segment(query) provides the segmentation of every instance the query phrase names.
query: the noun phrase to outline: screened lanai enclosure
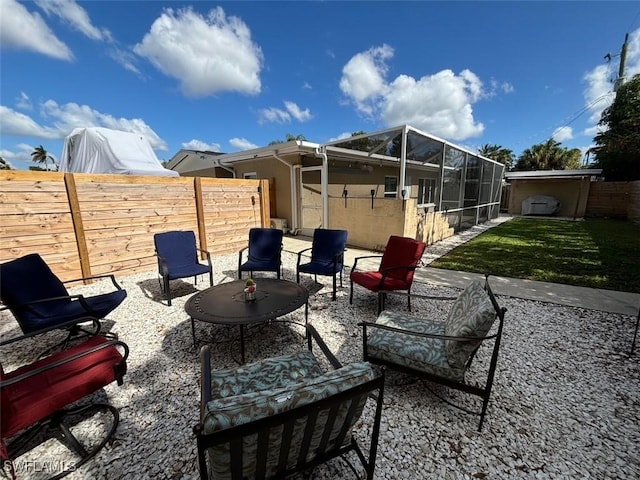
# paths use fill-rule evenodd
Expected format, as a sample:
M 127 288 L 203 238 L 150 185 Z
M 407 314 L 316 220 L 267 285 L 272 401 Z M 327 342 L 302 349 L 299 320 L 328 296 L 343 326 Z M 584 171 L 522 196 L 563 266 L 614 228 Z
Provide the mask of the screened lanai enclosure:
M 327 156 L 329 180 L 333 183 L 332 172 L 344 171 L 343 159 L 350 162 L 347 171 L 359 170 L 369 174 L 379 171 L 377 176 L 384 175 L 384 198 L 414 199 L 417 208 L 430 209 L 441 213 L 456 232 L 498 216 L 504 165 L 409 126 L 404 126 L 356 136 L 322 145 L 321 150 Z

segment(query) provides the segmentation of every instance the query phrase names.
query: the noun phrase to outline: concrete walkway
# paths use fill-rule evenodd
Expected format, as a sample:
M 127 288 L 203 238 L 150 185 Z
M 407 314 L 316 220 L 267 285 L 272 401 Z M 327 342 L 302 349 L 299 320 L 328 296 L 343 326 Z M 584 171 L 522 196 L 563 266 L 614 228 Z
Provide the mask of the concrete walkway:
M 633 316 L 637 316 L 640 311 L 640 294 L 582 287 L 496 276 L 489 278 L 495 294 L 558 304 Z M 474 279 L 483 279 L 483 275 L 474 273 L 438 269 L 427 266 L 416 269 L 415 281 L 437 285 L 463 288 Z M 441 241 L 426 249 L 437 249 L 440 255 L 504 220 L 498 221 L 475 227 L 469 232 Z M 302 236 L 285 236 L 283 241 L 285 251 L 296 253 L 312 245 L 311 238 Z M 379 253 L 352 247 L 348 247 L 345 253 L 345 266 L 352 267 L 356 256 L 379 255 Z M 377 269 L 379 264 L 378 260 L 369 260 L 358 263 L 358 269 L 362 266 L 366 268 Z M 430 260 L 435 259 L 430 254 Z

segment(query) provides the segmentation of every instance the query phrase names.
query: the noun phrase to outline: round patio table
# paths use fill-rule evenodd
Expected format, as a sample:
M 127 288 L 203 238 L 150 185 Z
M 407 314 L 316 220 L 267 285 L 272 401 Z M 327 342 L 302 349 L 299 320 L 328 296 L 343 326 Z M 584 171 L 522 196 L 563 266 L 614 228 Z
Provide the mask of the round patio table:
M 196 349 L 195 320 L 215 324 L 219 324 L 231 326 L 238 325 L 240 330 L 241 363 L 245 363 L 244 332 L 244 326 L 267 322 L 292 312 L 305 304 L 305 323 L 308 317 L 308 290 L 298 283 L 279 279 L 261 278 L 256 280 L 257 286 L 254 301 L 246 301 L 244 292 L 245 280 L 239 280 L 216 285 L 193 295 L 185 304 L 185 311 L 191 318 L 191 323 L 194 347 Z

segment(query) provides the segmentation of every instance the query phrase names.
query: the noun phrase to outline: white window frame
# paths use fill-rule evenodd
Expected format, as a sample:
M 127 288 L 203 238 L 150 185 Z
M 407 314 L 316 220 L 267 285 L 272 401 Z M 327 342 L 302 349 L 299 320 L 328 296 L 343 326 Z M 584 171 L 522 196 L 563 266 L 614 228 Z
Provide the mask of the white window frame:
M 418 205 L 423 205 L 428 204 L 435 203 L 436 179 L 424 177 L 420 177 L 418 180 L 418 197 L 417 201 Z M 428 198 L 425 194 L 425 192 L 429 192 Z
M 257 172 L 248 172 L 243 174 L 243 179 L 258 179 Z
M 398 192 L 398 188 L 399 178 L 400 177 L 396 176 L 385 175 L 384 182 L 384 197 L 387 198 L 397 198 Z M 395 182 L 395 191 L 387 190 L 387 181 L 392 179 L 392 183 Z

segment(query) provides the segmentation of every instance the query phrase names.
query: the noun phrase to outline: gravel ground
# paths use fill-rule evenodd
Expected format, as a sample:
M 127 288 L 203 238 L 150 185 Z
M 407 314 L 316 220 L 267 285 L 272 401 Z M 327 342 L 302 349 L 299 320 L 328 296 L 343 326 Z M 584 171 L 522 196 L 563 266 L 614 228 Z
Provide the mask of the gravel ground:
M 507 297 L 498 297 L 499 302 L 508 309 L 496 378 L 483 432 L 476 432 L 477 418 L 447 406 L 428 390 L 424 381 L 388 371 L 376 472 L 377 479 L 590 479 L 640 479 L 640 366 L 637 358 L 626 354 L 636 318 Z M 208 287 L 208 282 L 173 281 L 174 297 L 171 308 L 162 304 L 156 272 L 118 278 L 129 298 L 107 318 L 107 327 L 130 346 L 129 369 L 121 388 L 113 383 L 94 395 L 95 399 L 106 399 L 120 410 L 121 421 L 113 442 L 88 463 L 70 474 L 68 479 L 197 479 L 195 439 L 191 428 L 198 422 L 199 378 L 198 356 L 192 345 L 190 323 L 183 306 L 193 292 Z M 309 318 L 343 364 L 361 359 L 361 331 L 356 322 L 376 318 L 376 298 L 357 288 L 353 306 L 348 303 L 348 280 L 333 303 L 329 278 L 319 277 L 320 285 L 307 275 L 302 281 L 311 291 Z M 303 328 L 295 324 L 277 323 L 249 331 L 246 345 L 247 362 L 304 348 Z M 234 331 L 197 323 L 198 336 L 213 344 L 213 368 L 231 367 L 239 353 Z M 44 478 L 41 471 L 60 448 L 53 439 L 17 459 L 18 478 Z M 55 333 L 38 339 L 39 344 L 3 347 L 0 353 L 5 372 L 32 360 L 32 353 L 42 350 L 44 343 L 53 344 L 60 335 Z M 314 470 L 312 478 L 354 478 L 352 473 L 341 459 Z M 215 284 L 235 278 L 236 255 L 214 259 Z M 443 317 L 448 306 L 418 298 L 413 304 L 416 315 Z M 480 379 L 486 367 L 488 349 L 481 350 L 467 380 Z M 456 289 L 416 284 L 413 293 L 457 295 Z M 0 327 L 2 337 L 20 334 L 16 323 L 4 311 Z M 474 400 L 468 396 L 431 385 L 432 390 L 468 406 Z M 109 283 L 102 282 L 73 289 L 73 293 L 96 293 L 110 290 Z M 285 279 L 295 279 L 295 256 L 285 251 Z M 355 433 L 365 442 L 371 413 L 369 409 Z M 405 298 L 391 296 L 386 308 L 406 310 Z M 303 321 L 303 309 L 286 316 L 288 320 Z M 95 421 L 89 433 L 102 427 Z

